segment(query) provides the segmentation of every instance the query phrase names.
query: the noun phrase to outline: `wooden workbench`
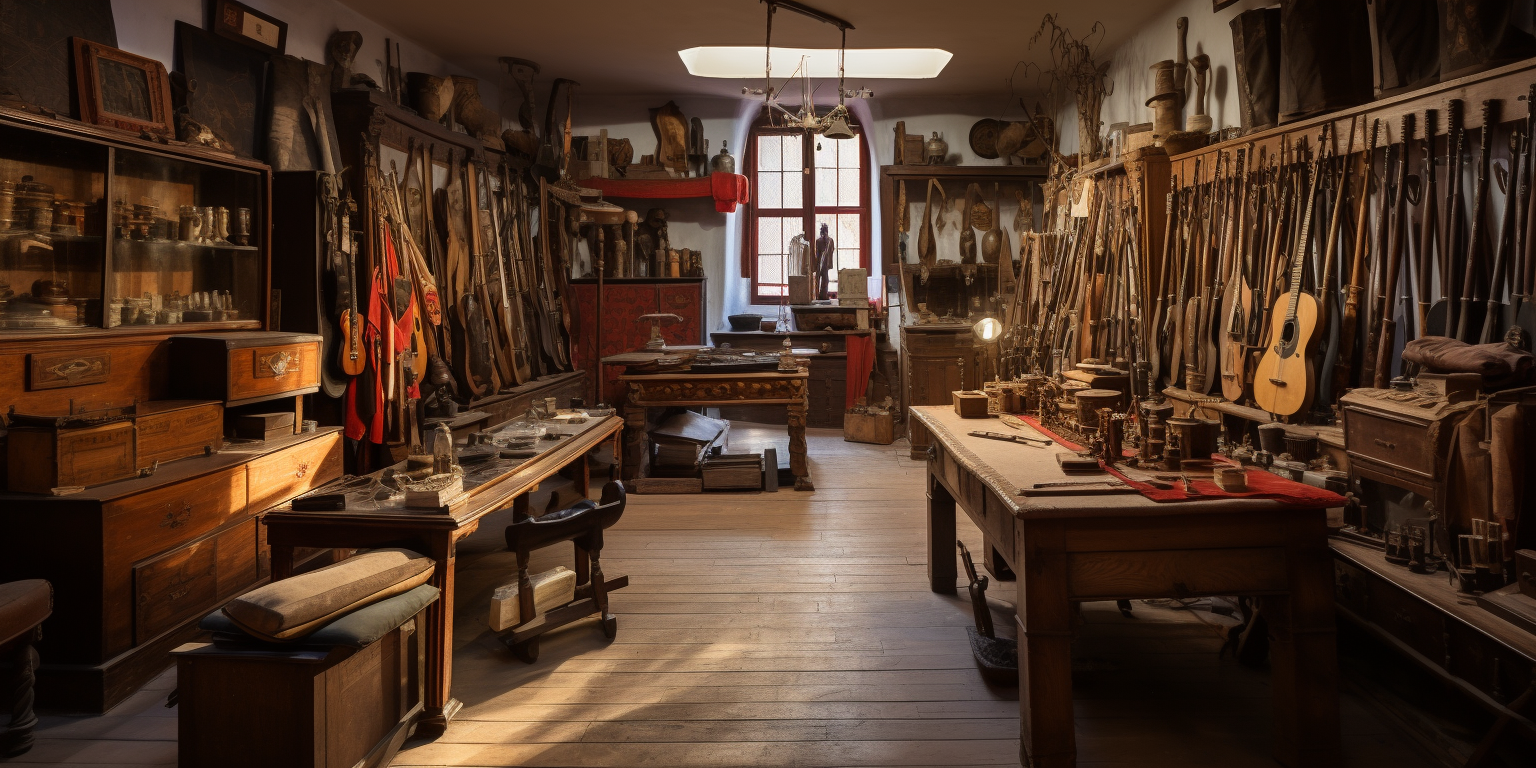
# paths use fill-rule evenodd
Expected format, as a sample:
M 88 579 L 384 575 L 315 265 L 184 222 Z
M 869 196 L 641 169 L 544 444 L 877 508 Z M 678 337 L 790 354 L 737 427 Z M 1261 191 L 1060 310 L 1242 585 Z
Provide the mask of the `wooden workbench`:
M 797 491 L 813 491 L 806 456 L 805 432 L 808 409 L 808 370 L 802 367 L 793 372 L 772 371 L 724 374 L 701 374 L 688 372 L 629 375 L 618 377 L 629 388 L 625 407 L 624 478 L 628 480 L 643 476 L 649 455 L 647 409 L 654 407 L 709 407 L 751 405 L 783 405 L 787 408 L 790 464 Z
M 1071 676 L 1073 602 L 1240 594 L 1259 596 L 1270 625 L 1277 760 L 1293 768 L 1336 765 L 1339 757 L 1339 705 L 1331 563 L 1324 509 L 1294 508 L 1271 501 L 1248 499 L 1155 503 L 1137 494 L 1021 497 L 1018 490 L 1033 483 L 1068 480 L 1053 458 L 1059 447 L 1038 448 L 971 437 L 966 432 L 989 429 L 989 421 L 960 419 L 948 406 L 920 406 L 910 412 L 934 438 L 927 466 L 929 570 L 933 592 L 954 592 L 956 583 L 956 508 L 964 509 L 1017 576 L 1021 736 L 1021 763 L 1038 768 L 1059 768 L 1076 765 Z
M 586 496 L 589 477 L 587 455 L 612 440 L 616 458 L 623 421 L 617 415 L 559 428 L 567 436 L 555 441 L 540 441 L 541 454 L 529 459 L 495 459 L 466 467 L 464 482 L 467 496 L 443 513 L 406 509 L 402 499 L 375 501 L 363 494 L 348 498 L 348 509 L 333 511 L 295 511 L 289 503 L 272 510 L 263 518 L 272 552 L 273 580 L 292 576 L 294 547 L 351 548 L 407 546 L 433 558 L 438 563 L 430 583 L 442 590 L 441 598 L 428 608 L 425 629 L 427 664 L 425 712 L 419 728 L 440 733 L 462 705 L 451 697 L 455 554 L 457 542 L 476 531 L 483 516 L 509 507 L 526 512 L 527 496 L 538 489 L 539 483 L 570 466 L 575 472 L 576 493 Z

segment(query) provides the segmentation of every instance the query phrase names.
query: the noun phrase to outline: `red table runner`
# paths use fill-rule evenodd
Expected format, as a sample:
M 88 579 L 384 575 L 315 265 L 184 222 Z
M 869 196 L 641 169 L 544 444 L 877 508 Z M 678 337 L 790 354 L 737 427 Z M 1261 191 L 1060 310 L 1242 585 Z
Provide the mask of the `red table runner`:
M 1182 481 L 1172 481 L 1172 489 L 1159 489 L 1147 483 L 1131 479 L 1113 467 L 1100 463 L 1108 472 L 1154 502 L 1178 502 L 1217 499 L 1254 498 L 1275 500 L 1291 506 L 1335 508 L 1345 504 L 1345 499 L 1336 493 L 1290 480 L 1256 467 L 1247 467 L 1247 492 L 1230 492 L 1219 488 L 1212 479 L 1204 477 L 1192 478 L 1194 496 L 1187 495 Z M 1073 451 L 1081 451 L 1082 447 L 1061 437 L 1045 427 L 1036 418 L 1020 415 L 1020 419 L 1061 446 Z M 1215 461 L 1235 466 L 1239 464 L 1217 454 L 1213 454 L 1210 458 Z M 1126 456 L 1135 456 L 1133 451 L 1124 451 Z

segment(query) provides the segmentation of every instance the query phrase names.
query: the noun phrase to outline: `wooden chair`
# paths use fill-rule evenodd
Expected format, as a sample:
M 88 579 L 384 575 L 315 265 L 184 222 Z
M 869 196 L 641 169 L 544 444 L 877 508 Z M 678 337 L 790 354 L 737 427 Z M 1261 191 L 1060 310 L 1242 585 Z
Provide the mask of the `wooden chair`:
M 627 498 L 623 485 L 617 481 L 605 484 L 600 502 L 583 501 L 566 509 L 535 517 L 517 510 L 512 524 L 505 528 L 508 549 L 517 553 L 518 575 L 519 623 L 499 635 L 518 658 L 528 663 L 536 662 L 539 652 L 539 635 L 597 613 L 606 638 L 616 637 L 617 618 L 608 611 L 608 592 L 628 586 L 628 576 L 606 579 L 600 565 L 603 531 L 618 522 L 623 513 Z M 575 600 L 535 616 L 534 592 L 528 568 L 532 551 L 566 541 L 574 542 L 577 580 Z
M 33 579 L 0 584 L 0 657 L 11 657 L 12 677 L 6 684 L 13 697 L 12 715 L 9 725 L 0 736 L 0 759 L 19 756 L 30 750 L 34 742 L 34 730 L 38 720 L 33 709 L 35 671 L 39 658 L 33 644 L 41 640 L 41 625 L 51 614 L 53 598 L 52 586 L 47 580 Z

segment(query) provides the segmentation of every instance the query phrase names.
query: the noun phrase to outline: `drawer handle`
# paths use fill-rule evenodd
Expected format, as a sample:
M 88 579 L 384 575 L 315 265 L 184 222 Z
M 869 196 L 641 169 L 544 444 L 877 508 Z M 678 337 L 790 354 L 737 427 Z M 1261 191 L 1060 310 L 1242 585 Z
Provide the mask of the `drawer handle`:
M 190 588 L 186 588 L 171 592 L 167 594 L 168 599 L 173 602 L 185 596 L 190 592 Z
M 192 509 L 190 505 L 185 504 L 179 513 L 175 511 L 168 511 L 158 526 L 173 530 L 182 526 L 189 522 L 192 516 Z
M 1379 439 L 1373 439 L 1374 444 L 1385 449 L 1394 450 L 1396 446 L 1395 442 L 1387 441 L 1377 438 Z
M 298 358 L 286 350 L 258 356 L 258 368 L 257 375 L 262 377 L 279 379 L 284 377 L 288 371 L 289 366 Z
M 311 463 L 306 461 L 299 463 L 297 468 L 293 474 L 296 479 L 301 480 L 307 476 L 311 468 Z

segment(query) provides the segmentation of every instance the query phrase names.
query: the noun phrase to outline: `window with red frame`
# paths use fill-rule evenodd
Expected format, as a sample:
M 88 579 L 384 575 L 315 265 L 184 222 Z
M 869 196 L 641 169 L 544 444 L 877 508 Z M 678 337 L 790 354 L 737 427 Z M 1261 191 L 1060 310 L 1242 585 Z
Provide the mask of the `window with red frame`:
M 786 269 L 790 240 L 803 233 L 813 249 L 823 223 L 836 244 L 836 259 L 829 276 L 831 292 L 836 293 L 837 269 L 870 268 L 869 181 L 865 171 L 866 153 L 861 129 L 854 125 L 855 138 L 839 140 L 761 125 L 752 132 L 746 168 L 754 190 L 742 273 L 750 277 L 753 303 L 778 304 L 787 301 Z

